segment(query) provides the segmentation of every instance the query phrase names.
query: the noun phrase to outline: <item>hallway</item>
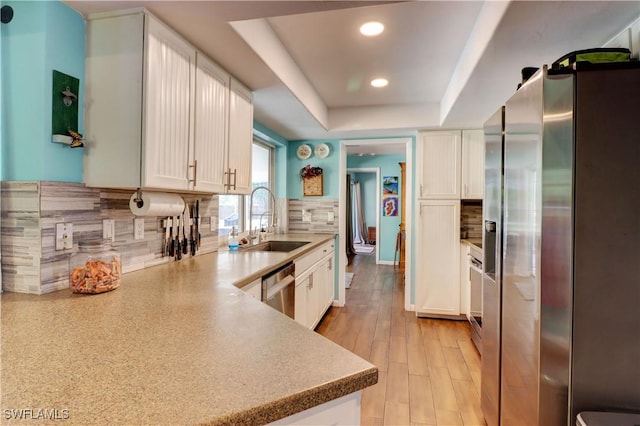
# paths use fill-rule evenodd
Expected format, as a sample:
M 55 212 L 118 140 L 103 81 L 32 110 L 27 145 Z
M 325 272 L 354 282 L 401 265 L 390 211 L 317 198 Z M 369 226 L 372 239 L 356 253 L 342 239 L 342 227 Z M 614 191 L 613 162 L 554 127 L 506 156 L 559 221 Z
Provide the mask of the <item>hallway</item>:
M 354 273 L 352 284 L 346 291 L 346 304 L 344 308 L 331 307 L 316 330 L 320 334 L 375 364 L 379 370 L 378 384 L 363 391 L 361 421 L 363 425 L 485 425 L 480 406 L 480 358 L 471 341 L 467 322 L 417 318 L 414 312 L 404 311 L 404 288 L 401 271 L 390 266 L 376 265 L 374 255 L 356 255 L 346 271 Z

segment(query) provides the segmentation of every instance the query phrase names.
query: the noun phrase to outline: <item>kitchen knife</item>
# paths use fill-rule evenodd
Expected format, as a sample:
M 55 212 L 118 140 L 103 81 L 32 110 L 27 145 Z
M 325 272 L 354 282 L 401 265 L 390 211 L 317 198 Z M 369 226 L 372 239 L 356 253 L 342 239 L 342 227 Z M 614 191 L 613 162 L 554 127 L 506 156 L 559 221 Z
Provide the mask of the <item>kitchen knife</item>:
M 176 224 L 175 218 L 174 217 L 170 217 L 171 223 L 170 235 L 169 240 L 170 238 L 169 245 L 169 251 L 168 253 L 170 257 L 174 257 L 175 255 L 175 242 L 173 237 L 174 233 L 174 227 Z
M 182 245 L 182 253 L 186 255 L 189 251 L 188 241 L 186 235 L 186 228 L 188 223 L 189 217 L 189 208 L 188 203 L 185 203 L 185 210 L 183 210 L 182 217 L 182 232 L 183 236 Z
M 200 248 L 201 241 L 200 226 L 199 204 L 199 200 L 196 200 L 195 209 L 195 214 L 196 226 L 195 233 L 197 240 L 197 245 L 196 243 L 197 248 Z
M 175 217 L 176 223 L 176 227 L 175 248 L 175 259 L 177 260 L 181 260 L 182 256 L 181 242 L 180 235 L 180 217 L 179 215 Z
M 169 253 L 170 247 L 170 238 L 169 231 L 170 221 L 170 217 L 167 217 L 165 224 L 165 237 L 163 242 L 162 253 L 162 257 L 166 257 Z
M 191 256 L 195 256 L 196 252 L 196 239 L 194 233 L 194 226 L 195 218 L 190 216 L 190 234 L 189 238 L 190 246 L 190 250 Z M 195 215 L 195 205 L 194 207 L 191 211 L 191 216 Z

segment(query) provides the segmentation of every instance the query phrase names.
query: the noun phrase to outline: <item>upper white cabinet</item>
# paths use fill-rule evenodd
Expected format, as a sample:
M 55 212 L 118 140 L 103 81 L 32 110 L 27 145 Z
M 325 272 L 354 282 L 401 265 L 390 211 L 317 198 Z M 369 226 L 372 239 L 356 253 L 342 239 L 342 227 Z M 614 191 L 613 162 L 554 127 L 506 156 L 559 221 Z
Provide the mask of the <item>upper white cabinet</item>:
M 241 107 L 234 106 L 237 90 L 233 91 L 230 76 L 190 45 L 181 37 L 146 11 L 131 14 L 92 16 L 87 23 L 86 96 L 86 130 L 84 178 L 88 187 L 139 188 L 220 193 L 248 193 L 250 189 L 253 113 L 250 91 L 243 89 Z M 230 153 L 237 149 L 242 155 L 242 162 L 230 166 Z M 235 169 L 236 189 L 232 189 L 234 183 L 230 168 Z
M 229 132 L 228 141 L 229 149 L 228 156 L 227 175 L 230 180 L 227 192 L 237 194 L 247 194 L 251 192 L 251 174 L 253 113 L 253 108 L 252 99 L 250 91 L 232 79 L 231 82 L 229 115 Z
M 422 199 L 460 199 L 461 137 L 461 131 L 440 131 L 436 132 L 420 132 L 418 141 L 417 152 L 419 190 L 418 197 Z
M 483 199 L 484 183 L 484 132 L 481 130 L 462 130 L 462 176 L 461 199 Z
M 200 190 L 221 193 L 226 192 L 226 170 L 228 122 L 229 88 L 230 76 L 202 54 L 198 53 L 196 65 L 195 111 L 195 187 Z

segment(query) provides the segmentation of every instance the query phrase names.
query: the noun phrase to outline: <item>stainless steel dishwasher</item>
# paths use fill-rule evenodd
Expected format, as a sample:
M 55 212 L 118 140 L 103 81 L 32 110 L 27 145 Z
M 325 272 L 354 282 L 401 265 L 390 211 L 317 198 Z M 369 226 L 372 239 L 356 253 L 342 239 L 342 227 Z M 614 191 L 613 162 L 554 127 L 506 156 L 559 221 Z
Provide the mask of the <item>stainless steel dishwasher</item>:
M 261 300 L 268 305 L 294 319 L 295 307 L 295 263 L 288 263 L 280 268 L 262 277 L 262 295 Z

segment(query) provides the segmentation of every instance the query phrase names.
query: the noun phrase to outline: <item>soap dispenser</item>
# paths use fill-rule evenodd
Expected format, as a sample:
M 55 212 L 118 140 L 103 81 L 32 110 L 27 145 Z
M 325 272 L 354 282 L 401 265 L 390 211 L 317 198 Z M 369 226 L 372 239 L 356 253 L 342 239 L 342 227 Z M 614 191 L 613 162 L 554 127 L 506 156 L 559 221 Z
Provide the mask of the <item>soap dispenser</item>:
M 232 229 L 230 236 L 228 245 L 230 250 L 238 250 L 239 248 L 239 241 L 237 237 L 237 232 L 235 226 Z

